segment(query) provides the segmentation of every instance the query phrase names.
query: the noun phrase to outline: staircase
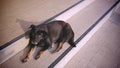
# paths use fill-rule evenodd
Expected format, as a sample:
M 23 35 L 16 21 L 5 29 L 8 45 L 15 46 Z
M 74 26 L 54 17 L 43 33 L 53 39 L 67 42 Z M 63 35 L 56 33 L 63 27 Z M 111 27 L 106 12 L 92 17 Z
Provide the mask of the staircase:
M 64 11 L 60 13 L 45 21 L 47 24 L 49 21 L 56 20 L 63 20 L 67 22 L 72 26 L 73 30 L 75 33 L 75 42 L 77 47 L 74 48 L 70 47 L 66 42 L 64 45 L 63 49 L 60 50 L 60 52 L 53 54 L 50 53 L 50 50 L 46 51 L 41 57 L 40 59 L 36 60 L 34 60 L 34 58 L 35 54 L 33 54 L 27 63 L 23 63 L 20 61 L 24 56 L 27 48 L 25 48 L 27 45 L 29 39 L 26 39 L 24 36 L 18 40 L 14 42 L 8 46 L 4 48 L 0 51 L 0 68 L 27 68 L 25 67 L 34 68 L 118 68 L 119 66 L 119 61 L 116 60 L 120 59 L 118 57 L 120 53 L 119 47 L 120 47 L 119 43 L 120 37 L 119 38 L 120 30 L 119 32 L 120 26 L 119 28 L 120 23 L 118 22 L 119 20 L 118 18 L 120 17 L 119 6 L 120 8 L 119 1 L 117 0 L 84 0 L 77 3 Z M 20 45 L 24 45 L 25 46 L 20 46 Z M 38 50 L 34 51 L 36 53 L 37 51 Z

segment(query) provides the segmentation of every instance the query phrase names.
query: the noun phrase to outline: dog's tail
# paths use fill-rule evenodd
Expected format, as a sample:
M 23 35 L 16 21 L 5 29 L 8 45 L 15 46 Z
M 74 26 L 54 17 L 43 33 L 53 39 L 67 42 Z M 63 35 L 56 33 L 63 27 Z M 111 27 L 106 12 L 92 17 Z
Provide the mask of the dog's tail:
M 68 41 L 68 42 L 72 47 L 76 47 L 76 44 L 72 41 Z
M 29 28 L 30 28 L 34 29 L 36 26 L 32 24 Z
M 74 41 L 74 34 L 68 41 L 68 42 L 72 47 L 76 47 L 76 45 Z

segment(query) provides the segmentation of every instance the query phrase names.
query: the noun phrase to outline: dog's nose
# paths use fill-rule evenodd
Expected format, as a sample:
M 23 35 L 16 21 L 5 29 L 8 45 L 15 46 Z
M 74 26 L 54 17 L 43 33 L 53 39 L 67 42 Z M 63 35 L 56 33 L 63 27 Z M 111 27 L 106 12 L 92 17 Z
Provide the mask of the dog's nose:
M 33 42 L 31 43 L 36 45 L 38 43 L 36 42 L 31 41 Z

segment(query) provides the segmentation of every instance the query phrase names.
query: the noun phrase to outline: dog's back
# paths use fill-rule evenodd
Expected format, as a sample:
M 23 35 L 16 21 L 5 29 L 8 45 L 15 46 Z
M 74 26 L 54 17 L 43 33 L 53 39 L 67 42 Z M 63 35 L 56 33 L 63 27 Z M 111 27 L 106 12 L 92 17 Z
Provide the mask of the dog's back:
M 50 22 L 49 24 L 47 24 L 49 36 L 51 40 L 53 43 L 57 42 L 61 42 L 61 40 L 64 42 L 69 42 L 67 43 L 71 44 L 71 46 L 75 46 L 74 41 L 73 43 L 74 39 L 74 33 L 69 23 L 67 23 L 63 21 L 54 21 Z
M 52 42 L 56 42 L 56 41 L 59 37 L 63 29 L 66 24 L 64 21 L 53 21 L 49 23 L 48 22 L 47 27 L 48 27 L 49 35 L 51 38 Z

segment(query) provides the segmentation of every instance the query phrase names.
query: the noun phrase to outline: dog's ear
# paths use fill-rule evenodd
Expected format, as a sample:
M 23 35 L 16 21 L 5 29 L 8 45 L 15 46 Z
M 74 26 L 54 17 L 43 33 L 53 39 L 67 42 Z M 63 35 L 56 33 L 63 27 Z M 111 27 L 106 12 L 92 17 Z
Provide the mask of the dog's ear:
M 35 29 L 36 26 L 32 24 L 29 28 Z

